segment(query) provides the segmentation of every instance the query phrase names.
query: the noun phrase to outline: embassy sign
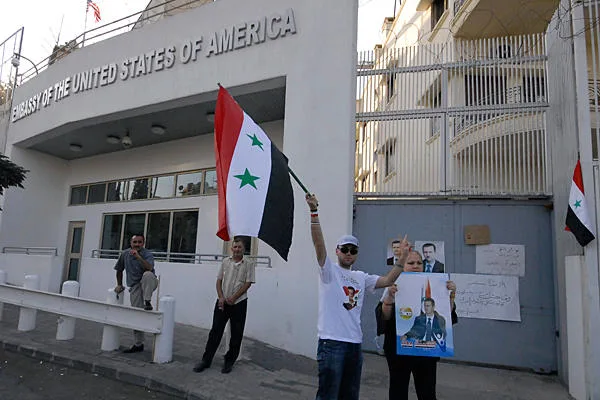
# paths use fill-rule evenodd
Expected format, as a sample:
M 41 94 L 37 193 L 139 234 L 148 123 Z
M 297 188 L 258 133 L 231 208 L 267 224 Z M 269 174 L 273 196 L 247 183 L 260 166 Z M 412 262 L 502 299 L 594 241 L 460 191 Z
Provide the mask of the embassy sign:
M 11 122 L 14 123 L 68 97 L 130 79 L 134 79 L 147 75 L 170 69 L 177 63 L 186 64 L 196 62 L 203 57 L 208 58 L 254 45 L 296 34 L 296 24 L 292 8 L 280 14 L 276 13 L 270 16 L 233 25 L 210 34 L 185 41 L 176 46 L 162 47 L 128 58 L 117 63 L 110 63 L 81 72 L 65 78 L 44 90 L 21 102 L 13 108 Z

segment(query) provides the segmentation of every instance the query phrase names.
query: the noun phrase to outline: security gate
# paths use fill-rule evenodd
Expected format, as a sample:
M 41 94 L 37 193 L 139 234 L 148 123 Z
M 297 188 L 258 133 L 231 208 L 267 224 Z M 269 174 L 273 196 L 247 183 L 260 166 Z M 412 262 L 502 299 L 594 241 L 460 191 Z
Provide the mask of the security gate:
M 447 273 L 475 274 L 475 246 L 465 244 L 463 228 L 467 225 L 488 225 L 494 243 L 509 244 L 520 244 L 525 246 L 525 276 L 518 278 L 521 323 L 487 319 L 459 318 L 459 323 L 454 326 L 455 360 L 486 364 L 525 368 L 545 373 L 557 370 L 554 301 L 554 274 L 552 244 L 551 207 L 544 201 L 481 200 L 461 201 L 431 200 L 427 201 L 359 200 L 356 205 L 356 216 L 354 222 L 354 231 L 360 241 L 361 252 L 357 264 L 358 268 L 367 272 L 381 275 L 386 274 L 390 267 L 386 265 L 387 247 L 390 240 L 406 232 L 412 241 L 443 241 L 445 245 L 445 263 Z M 376 328 L 374 311 L 381 294 L 365 296 L 362 314 L 364 350 L 376 351 Z M 457 309 L 465 306 L 457 302 Z

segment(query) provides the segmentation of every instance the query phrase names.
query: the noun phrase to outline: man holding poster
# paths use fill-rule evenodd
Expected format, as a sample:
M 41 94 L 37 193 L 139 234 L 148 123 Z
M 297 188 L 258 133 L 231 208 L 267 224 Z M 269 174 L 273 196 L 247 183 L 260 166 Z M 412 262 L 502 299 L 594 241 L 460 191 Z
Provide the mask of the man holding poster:
M 456 285 L 443 274 L 420 274 L 423 270 L 423 259 L 418 252 L 411 250 L 404 265 L 404 272 L 397 281 L 397 285 L 390 287 L 387 294 L 379 304 L 376 310 L 379 331 L 385 334 L 384 349 L 390 374 L 389 399 L 408 399 L 408 390 L 411 373 L 413 376 L 418 400 L 436 400 L 436 384 L 437 362 L 440 356 L 453 356 L 452 329 L 446 326 L 445 314 L 451 319 L 453 324 L 457 322 L 454 300 Z M 440 309 L 436 312 L 436 303 Z M 444 299 L 449 302 L 444 304 Z

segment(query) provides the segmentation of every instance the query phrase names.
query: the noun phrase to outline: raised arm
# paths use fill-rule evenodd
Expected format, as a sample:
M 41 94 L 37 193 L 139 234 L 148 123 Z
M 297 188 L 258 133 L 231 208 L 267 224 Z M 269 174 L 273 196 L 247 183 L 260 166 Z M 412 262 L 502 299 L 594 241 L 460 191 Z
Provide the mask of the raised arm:
M 400 255 L 396 263 L 393 268 L 389 271 L 387 275 L 379 277 L 376 283 L 376 288 L 380 288 L 387 287 L 393 285 L 400 274 L 403 270 L 403 267 L 411 247 L 411 245 L 407 239 L 406 234 L 402 240 L 401 238 L 400 245 Z
M 318 211 L 318 201 L 315 195 L 307 194 L 306 199 L 311 215 L 311 235 L 316 254 L 317 260 L 320 267 L 323 267 L 325 263 L 327 255 L 324 239 L 319 220 Z

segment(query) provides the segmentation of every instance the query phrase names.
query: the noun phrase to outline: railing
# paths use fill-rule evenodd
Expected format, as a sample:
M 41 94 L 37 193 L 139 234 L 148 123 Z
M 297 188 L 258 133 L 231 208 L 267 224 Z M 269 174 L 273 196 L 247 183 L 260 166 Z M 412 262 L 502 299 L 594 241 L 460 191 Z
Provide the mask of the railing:
M 18 331 L 35 331 L 36 325 L 37 310 L 58 314 L 61 322 L 57 324 L 57 340 L 69 340 L 74 338 L 75 332 L 75 319 L 82 319 L 104 324 L 103 335 L 101 349 L 105 351 L 111 351 L 119 348 L 119 333 L 118 328 L 127 328 L 155 334 L 156 338 L 154 347 L 153 362 L 162 363 L 170 362 L 172 358 L 172 352 L 175 308 L 175 299 L 170 296 L 165 296 L 160 299 L 159 306 L 161 311 L 147 311 L 143 309 L 123 306 L 123 296 L 118 300 L 113 288 L 109 289 L 109 297 L 106 302 L 79 298 L 79 283 L 74 281 L 68 281 L 63 284 L 63 295 L 39 291 L 40 280 L 38 275 L 26 275 L 24 287 L 11 286 L 6 284 L 6 273 L 0 270 L 0 321 L 2 317 L 3 303 L 12 304 L 20 307 Z
M 182 10 L 195 5 L 199 6 L 207 2 L 204 0 L 165 0 L 157 4 L 146 8 L 137 12 L 100 26 L 86 31 L 82 33 L 62 46 L 57 46 L 53 53 L 24 72 L 17 83 L 21 84 L 63 57 L 76 50 L 90 44 L 97 43 L 116 35 L 130 31 L 135 26 L 140 26 L 145 24 L 146 22 L 151 23 L 165 15 L 173 14 L 175 10 Z M 164 11 L 151 12 L 161 8 Z
M 448 43 L 424 44 L 360 53 L 358 57 L 357 88 L 355 178 L 355 193 L 360 197 L 410 196 L 445 197 L 451 196 L 488 197 L 545 197 L 551 194 L 548 166 L 546 131 L 547 88 L 545 36 L 536 34 L 487 39 L 469 40 L 454 39 Z
M 220 262 L 225 258 L 229 255 L 217 254 L 203 254 L 185 253 L 163 252 L 152 251 L 155 261 L 185 263 L 198 264 Z M 93 249 L 91 256 L 93 258 L 100 258 L 117 259 L 122 252 L 121 250 Z M 269 256 L 254 256 L 246 255 L 245 258 L 255 262 L 256 265 L 263 266 L 268 268 L 272 268 L 271 259 Z
M 58 254 L 57 248 L 53 247 L 14 247 L 8 246 L 2 248 L 2 253 L 9 254 L 16 254 L 39 255 L 52 255 L 57 256 Z
M 454 0 L 454 13 L 455 17 L 457 15 L 459 11 L 462 6 L 467 0 Z

